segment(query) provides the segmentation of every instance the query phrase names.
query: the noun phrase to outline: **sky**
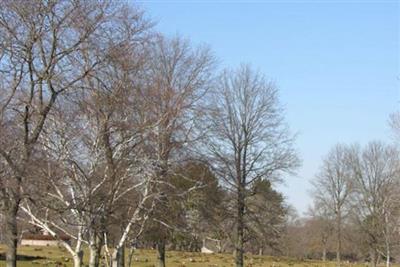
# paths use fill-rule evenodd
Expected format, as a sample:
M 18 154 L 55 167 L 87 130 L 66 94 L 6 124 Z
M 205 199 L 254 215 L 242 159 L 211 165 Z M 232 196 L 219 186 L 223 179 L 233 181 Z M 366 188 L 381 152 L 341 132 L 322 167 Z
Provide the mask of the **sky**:
M 170 36 L 181 35 L 191 40 L 194 45 L 208 44 L 218 59 L 220 68 L 234 68 L 243 63 L 249 63 L 277 84 L 280 92 L 280 99 L 286 110 L 286 118 L 292 132 L 297 134 L 296 146 L 303 163 L 297 174 L 286 177 L 283 184 L 278 185 L 278 189 L 286 196 L 287 202 L 295 207 L 300 215 L 304 214 L 312 203 L 310 182 L 318 171 L 322 160 L 332 146 L 338 143 L 356 143 L 364 144 L 372 140 L 380 140 L 393 143 L 394 138 L 388 123 L 390 114 L 399 110 L 400 100 L 400 1 L 321 1 L 139 1 L 140 5 L 146 10 L 148 16 L 157 23 L 156 29 Z

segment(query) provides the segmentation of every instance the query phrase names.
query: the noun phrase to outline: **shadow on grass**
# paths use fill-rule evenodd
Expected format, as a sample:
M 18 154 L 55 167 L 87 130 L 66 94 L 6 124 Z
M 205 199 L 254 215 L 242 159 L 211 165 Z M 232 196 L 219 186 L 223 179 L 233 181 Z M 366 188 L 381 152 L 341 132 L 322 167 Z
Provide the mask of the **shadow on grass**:
M 46 259 L 45 257 L 37 256 L 20 255 L 17 255 L 17 261 L 28 261 L 41 260 Z M 5 261 L 5 254 L 1 254 L 0 252 L 0 261 Z

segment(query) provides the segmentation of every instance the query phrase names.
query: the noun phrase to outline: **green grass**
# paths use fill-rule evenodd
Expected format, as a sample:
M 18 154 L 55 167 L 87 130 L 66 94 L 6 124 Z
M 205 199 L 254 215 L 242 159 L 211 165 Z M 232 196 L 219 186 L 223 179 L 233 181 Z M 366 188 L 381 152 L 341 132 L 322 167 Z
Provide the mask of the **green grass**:
M 211 255 L 196 253 L 172 251 L 168 251 L 166 257 L 167 267 L 229 267 L 234 266 L 233 258 L 231 254 L 215 254 Z M 72 259 L 65 250 L 55 247 L 36 247 L 24 246 L 19 248 L 18 253 L 20 255 L 36 257 L 42 257 L 42 259 L 20 260 L 18 266 L 22 267 L 35 266 L 57 266 L 58 262 L 61 266 L 72 267 Z M 320 261 L 302 261 L 286 258 L 281 258 L 266 256 L 260 256 L 246 255 L 245 264 L 246 267 L 327 267 L 333 267 L 337 265 L 333 262 L 324 263 Z M 156 253 L 152 250 L 136 250 L 133 256 L 132 267 L 154 267 L 156 263 Z M 342 266 L 353 267 L 365 267 L 365 264 L 345 264 Z M 84 262 L 87 263 L 87 258 L 88 254 L 85 250 Z M 6 266 L 4 261 L 0 261 L 0 267 Z M 4 247 L 0 247 L 0 253 L 4 253 Z M 127 256 L 129 254 L 127 250 Z

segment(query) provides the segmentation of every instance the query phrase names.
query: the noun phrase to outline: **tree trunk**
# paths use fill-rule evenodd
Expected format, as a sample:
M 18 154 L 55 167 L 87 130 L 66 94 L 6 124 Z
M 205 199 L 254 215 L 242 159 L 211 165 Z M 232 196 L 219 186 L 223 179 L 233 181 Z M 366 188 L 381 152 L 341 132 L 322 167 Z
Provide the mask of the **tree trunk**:
M 372 248 L 371 251 L 371 256 L 370 254 L 371 258 L 370 256 L 371 260 L 371 267 L 376 267 L 377 263 L 377 252 L 375 248 Z
M 73 255 L 73 259 L 74 267 L 80 267 L 82 266 L 83 252 L 84 251 L 81 251 Z
M 6 267 L 16 267 L 17 261 L 17 245 L 18 239 L 17 216 L 19 205 L 19 201 L 14 199 L 6 200 L 6 205 L 4 215 L 4 242 L 6 246 Z
M 341 234 L 341 219 L 342 221 L 341 215 L 341 211 L 342 210 L 338 209 L 337 214 L 337 249 L 336 254 L 337 266 L 340 266 L 341 262 L 341 243 L 342 239 Z
M 158 256 L 157 255 L 158 263 L 158 267 L 164 267 L 166 266 L 165 259 L 165 240 L 163 239 L 161 240 L 159 240 L 157 244 L 157 248 Z
M 132 260 L 134 253 L 135 250 L 133 246 L 132 248 L 131 246 L 129 254 L 128 267 L 131 267 L 132 263 Z
M 243 258 L 244 250 L 243 248 L 244 244 L 244 207 L 244 197 L 243 186 L 239 185 L 238 189 L 237 210 L 237 221 L 236 242 L 236 246 L 235 257 L 236 267 L 242 267 L 244 266 L 244 262 Z
M 323 245 L 322 257 L 322 261 L 325 262 L 326 261 L 326 257 L 327 251 L 326 244 Z
M 124 267 L 125 265 L 125 248 L 123 245 L 122 247 L 115 249 L 112 256 L 112 267 Z
M 390 267 L 390 249 L 387 249 L 386 262 L 386 267 Z
M 89 267 L 99 267 L 100 262 L 100 258 L 102 242 L 101 238 L 98 237 L 93 235 L 90 239 L 90 241 L 91 241 L 89 246 L 90 254 L 89 263 Z
M 390 267 L 390 256 L 391 258 L 390 247 L 391 244 L 390 239 L 390 231 L 389 220 L 389 216 L 388 212 L 385 212 L 385 225 L 386 223 L 385 232 L 385 236 L 386 254 L 386 267 Z

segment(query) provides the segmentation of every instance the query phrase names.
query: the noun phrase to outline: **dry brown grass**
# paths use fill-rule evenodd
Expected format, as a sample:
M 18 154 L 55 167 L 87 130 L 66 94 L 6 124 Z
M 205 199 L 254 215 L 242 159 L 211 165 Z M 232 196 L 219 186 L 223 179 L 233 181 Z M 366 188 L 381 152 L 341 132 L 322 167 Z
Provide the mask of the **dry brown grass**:
M 215 254 L 211 255 L 196 253 L 172 251 L 168 251 L 166 257 L 167 267 L 229 267 L 234 266 L 233 258 L 231 254 Z M 26 259 L 19 261 L 18 266 L 22 267 L 35 266 L 58 266 L 72 267 L 72 260 L 68 253 L 63 249 L 55 247 L 36 247 L 24 246 L 19 248 L 18 254 L 33 257 L 39 257 L 42 259 Z M 333 262 L 324 263 L 320 261 L 302 261 L 286 258 L 281 258 L 265 256 L 246 255 L 245 264 L 246 267 L 327 267 L 334 267 L 337 265 Z M 138 250 L 133 254 L 132 267 L 156 267 L 156 255 L 154 250 Z M 343 264 L 344 267 L 366 267 L 362 264 Z M 0 261 L 0 267 L 6 266 L 4 261 Z M 0 253 L 4 253 L 4 247 L 0 247 Z M 87 263 L 87 258 L 85 257 L 83 262 Z M 127 250 L 127 255 L 129 254 Z

